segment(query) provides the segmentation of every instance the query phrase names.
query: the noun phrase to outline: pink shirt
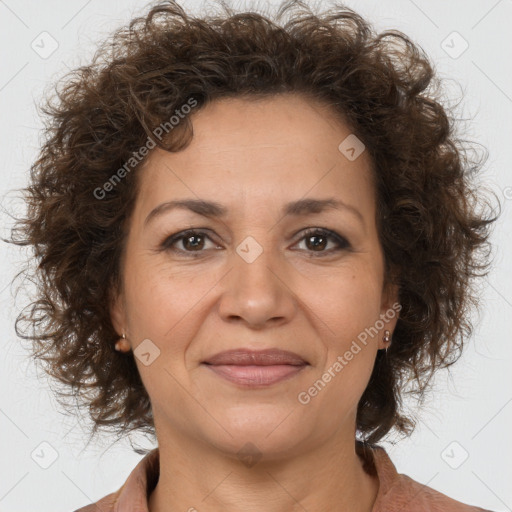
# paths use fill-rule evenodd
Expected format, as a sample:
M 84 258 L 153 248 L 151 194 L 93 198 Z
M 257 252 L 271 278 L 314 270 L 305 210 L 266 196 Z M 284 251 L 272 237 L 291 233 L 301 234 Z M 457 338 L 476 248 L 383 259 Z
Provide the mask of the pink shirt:
M 383 448 L 378 446 L 369 447 L 364 451 L 357 445 L 359 455 L 363 458 L 365 470 L 372 474 L 377 474 L 379 481 L 379 490 L 371 512 L 492 512 L 487 510 L 461 503 L 443 494 L 413 480 L 406 475 L 398 473 L 394 465 Z M 148 497 L 156 485 L 159 475 L 159 451 L 156 447 L 144 457 L 134 468 L 121 488 L 96 502 L 79 509 L 73 512 L 148 512 Z

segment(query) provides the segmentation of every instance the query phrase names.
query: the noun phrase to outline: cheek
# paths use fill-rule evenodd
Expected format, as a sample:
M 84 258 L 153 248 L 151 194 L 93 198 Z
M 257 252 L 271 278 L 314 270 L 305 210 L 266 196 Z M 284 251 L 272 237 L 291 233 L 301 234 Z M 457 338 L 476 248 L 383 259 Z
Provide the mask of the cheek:
M 320 320 L 324 322 L 326 329 L 342 351 L 344 345 L 374 323 L 380 317 L 381 281 L 378 272 L 370 266 L 357 265 L 349 269 L 332 274 L 329 279 L 322 280 L 320 286 L 316 287 L 314 291 L 310 293 L 310 304 L 317 314 Z
M 152 349 L 159 355 L 147 366 L 136 357 L 136 363 L 142 380 L 153 402 L 172 396 L 176 403 L 185 406 L 189 398 L 177 382 L 185 382 L 187 375 L 184 359 L 188 346 L 196 336 L 202 322 L 204 305 L 201 300 L 212 286 L 206 278 L 193 277 L 191 272 L 186 274 L 173 271 L 166 265 L 141 262 L 132 266 L 133 270 L 130 275 L 127 265 L 127 279 L 126 291 L 128 298 L 128 319 L 135 349 L 138 344 L 147 339 L 151 340 L 158 349 Z
M 324 284 L 323 293 L 317 293 L 313 299 L 319 321 L 317 323 L 324 344 L 325 358 L 318 371 L 329 381 L 330 393 L 325 394 L 325 399 L 336 402 L 341 396 L 349 404 L 355 405 L 366 387 L 374 364 L 378 336 L 373 329 L 380 315 L 381 284 L 378 269 L 370 266 L 361 266 L 343 274 L 338 274 Z
M 196 314 L 201 307 L 201 300 L 215 281 L 212 275 L 201 275 L 188 269 L 177 271 L 161 261 L 156 263 L 147 258 L 141 258 L 137 260 L 133 258 L 133 263 L 127 266 L 127 295 L 129 299 L 129 320 L 139 337 L 152 335 L 163 341 L 167 334 L 171 336 L 174 329 L 183 326 L 185 318 L 190 322 L 190 314 Z

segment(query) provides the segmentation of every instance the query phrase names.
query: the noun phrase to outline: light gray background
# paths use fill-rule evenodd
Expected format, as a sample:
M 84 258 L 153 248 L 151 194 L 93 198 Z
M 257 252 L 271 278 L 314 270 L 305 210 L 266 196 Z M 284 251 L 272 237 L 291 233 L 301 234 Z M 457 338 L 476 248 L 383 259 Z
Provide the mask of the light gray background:
M 510 0 L 491 1 L 391 0 L 380 2 L 350 0 L 345 3 L 370 19 L 378 29 L 397 28 L 409 35 L 431 55 L 441 76 L 457 80 L 466 94 L 460 115 L 467 119 L 467 137 L 481 142 L 491 152 L 482 179 L 497 192 L 505 208 L 494 233 L 495 263 L 491 274 L 482 287 L 483 309 L 465 355 L 450 372 L 438 376 L 433 395 L 419 411 L 420 424 L 413 436 L 394 445 L 384 443 L 399 471 L 458 500 L 498 511 L 512 510 L 512 442 L 509 433 L 512 422 L 512 341 L 511 336 L 512 296 L 510 275 L 512 182 L 511 163 L 512 72 L 511 67 L 512 30 L 512 4 Z M 112 446 L 112 438 L 84 450 L 87 424 L 61 414 L 44 376 L 37 376 L 31 361 L 26 358 L 14 333 L 14 319 L 25 300 L 14 302 L 9 285 L 23 258 L 23 251 L 0 243 L 1 272 L 0 277 L 0 350 L 0 511 L 69 512 L 118 489 L 140 458 L 125 441 Z M 27 0 L 0 0 L 0 99 L 1 131 L 0 188 L 3 208 L 16 209 L 12 189 L 26 185 L 28 168 L 38 152 L 38 131 L 42 125 L 34 106 L 49 83 L 68 69 L 88 61 L 103 36 L 145 9 L 146 1 L 87 0 L 31 2 Z M 52 450 L 41 442 L 49 443 L 59 456 L 48 469 L 43 469 L 30 456 L 35 449 L 49 463 Z M 50 51 L 52 40 L 41 32 L 47 31 L 59 46 L 50 56 L 41 56 L 31 47 L 32 43 L 42 53 Z M 188 10 L 204 9 L 204 4 L 190 0 L 181 3 Z M 277 2 L 252 4 L 235 2 L 235 7 L 274 6 Z M 2 233 L 5 237 L 11 220 L 2 212 Z M 458 88 L 450 87 L 451 99 L 457 100 Z M 470 47 L 458 57 L 466 40 Z M 133 438 L 149 448 L 148 440 Z

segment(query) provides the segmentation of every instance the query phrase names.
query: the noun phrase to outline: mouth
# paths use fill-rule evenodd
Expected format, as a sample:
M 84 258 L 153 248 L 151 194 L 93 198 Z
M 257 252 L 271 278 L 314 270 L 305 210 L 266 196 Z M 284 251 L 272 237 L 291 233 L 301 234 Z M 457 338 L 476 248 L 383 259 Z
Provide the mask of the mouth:
M 219 353 L 205 360 L 202 364 L 218 376 L 235 384 L 245 387 L 265 387 L 292 378 L 310 365 L 304 358 L 292 352 L 276 349 L 253 351 L 242 349 L 236 349 Z
M 244 349 L 236 349 L 221 352 L 214 355 L 203 362 L 204 364 L 215 365 L 229 365 L 246 366 L 251 365 L 260 366 L 283 365 L 303 365 L 309 363 L 297 354 L 292 352 L 278 349 L 271 349 L 256 351 Z

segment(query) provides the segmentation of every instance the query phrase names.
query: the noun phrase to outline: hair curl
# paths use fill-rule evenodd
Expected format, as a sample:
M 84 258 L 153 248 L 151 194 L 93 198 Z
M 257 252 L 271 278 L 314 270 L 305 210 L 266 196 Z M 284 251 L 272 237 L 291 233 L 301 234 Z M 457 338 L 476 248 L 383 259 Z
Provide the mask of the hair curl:
M 423 50 L 400 31 L 376 32 L 361 16 L 339 4 L 329 12 L 318 14 L 298 0 L 283 1 L 274 19 L 253 12 L 235 13 L 221 1 L 226 15 L 192 17 L 173 1 L 152 5 L 146 16 L 137 17 L 100 46 L 91 63 L 67 74 L 42 109 L 46 116 L 45 141 L 31 171 L 31 184 L 23 190 L 28 212 L 13 228 L 10 243 L 32 246 L 37 267 L 31 271 L 37 283 L 37 299 L 25 307 L 16 320 L 17 335 L 30 341 L 34 358 L 44 363 L 46 372 L 64 386 L 59 395 L 74 398 L 81 407 L 86 406 L 94 423 L 93 436 L 100 427 L 124 434 L 135 429 L 155 435 L 151 405 L 132 355 L 114 351 L 115 331 L 108 311 L 113 292 L 122 289 L 121 263 L 128 223 L 137 195 L 137 166 L 99 201 L 94 193 L 151 137 L 158 146 L 172 152 L 186 148 L 193 134 L 189 117 L 160 141 L 151 134 L 192 96 L 198 103 L 197 110 L 209 102 L 225 97 L 268 97 L 283 93 L 301 93 L 330 107 L 364 143 L 372 158 L 377 194 L 377 225 L 385 259 L 386 281 L 398 283 L 402 307 L 388 354 L 378 353 L 370 381 L 358 405 L 356 430 L 369 442 L 376 442 L 394 428 L 407 435 L 415 423 L 402 412 L 402 396 L 407 384 L 415 383 L 410 391 L 422 397 L 435 370 L 455 363 L 461 354 L 464 338 L 471 334 L 470 309 L 479 304 L 471 280 L 489 273 L 490 225 L 495 219 L 484 207 L 473 178 L 485 159 L 471 160 L 469 147 L 455 135 L 455 118 L 443 103 L 440 82 Z M 28 333 L 19 329 L 22 323 L 31 327 Z

